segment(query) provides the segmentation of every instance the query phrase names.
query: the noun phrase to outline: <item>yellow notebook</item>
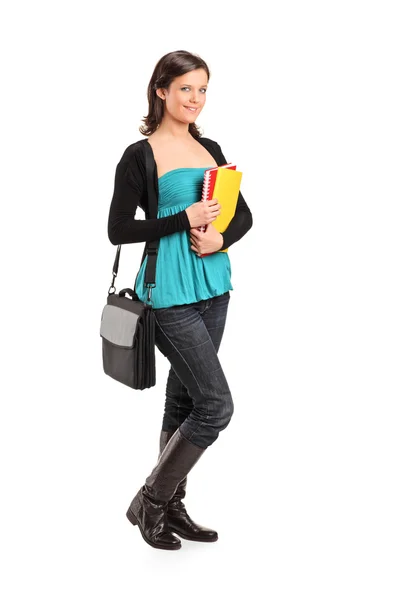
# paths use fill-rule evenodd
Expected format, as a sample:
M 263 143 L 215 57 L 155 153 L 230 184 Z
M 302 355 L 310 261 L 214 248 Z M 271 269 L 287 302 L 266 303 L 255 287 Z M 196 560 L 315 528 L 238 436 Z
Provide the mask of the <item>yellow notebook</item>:
M 216 198 L 221 206 L 220 213 L 212 223 L 212 224 L 221 234 L 225 231 L 233 217 L 235 213 L 239 194 L 242 176 L 242 172 L 236 170 L 225 168 L 218 168 L 212 198 Z M 227 253 L 228 249 L 218 251 Z

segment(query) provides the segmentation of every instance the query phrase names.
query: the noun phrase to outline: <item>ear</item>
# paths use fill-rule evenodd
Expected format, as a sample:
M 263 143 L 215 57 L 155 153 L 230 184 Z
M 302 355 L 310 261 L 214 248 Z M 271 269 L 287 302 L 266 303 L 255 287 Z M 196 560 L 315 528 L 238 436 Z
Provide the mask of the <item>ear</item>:
M 164 100 L 165 98 L 165 92 L 163 88 L 157 88 L 156 90 L 156 94 L 158 95 L 160 99 Z

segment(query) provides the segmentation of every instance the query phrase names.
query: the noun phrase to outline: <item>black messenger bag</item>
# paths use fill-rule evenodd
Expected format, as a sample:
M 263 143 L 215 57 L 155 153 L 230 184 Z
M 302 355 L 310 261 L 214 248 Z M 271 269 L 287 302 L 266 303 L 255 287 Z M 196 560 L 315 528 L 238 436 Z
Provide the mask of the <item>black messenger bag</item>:
M 117 293 L 114 284 L 118 271 L 121 244 L 118 246 L 112 273 L 113 277 L 108 293 L 107 302 L 103 309 L 101 318 L 100 333 L 102 340 L 102 355 L 104 372 L 114 379 L 134 389 L 141 390 L 154 386 L 156 381 L 155 340 L 155 318 L 151 300 L 151 291 L 155 285 L 156 263 L 159 240 L 146 243 L 142 259 L 142 264 L 147 254 L 148 258 L 145 275 L 145 285 L 148 289 L 147 301 L 143 302 L 139 299 L 134 289 L 126 288 Z M 149 218 L 157 218 L 157 196 L 154 183 L 155 169 L 151 149 L 147 140 L 143 140 L 145 152 Z

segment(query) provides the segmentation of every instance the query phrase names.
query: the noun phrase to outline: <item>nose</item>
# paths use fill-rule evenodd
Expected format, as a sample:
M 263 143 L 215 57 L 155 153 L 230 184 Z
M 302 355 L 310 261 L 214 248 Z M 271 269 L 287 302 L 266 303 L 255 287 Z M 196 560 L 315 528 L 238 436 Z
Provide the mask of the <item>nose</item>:
M 195 91 L 192 91 L 191 103 L 196 104 L 199 102 L 199 93 Z

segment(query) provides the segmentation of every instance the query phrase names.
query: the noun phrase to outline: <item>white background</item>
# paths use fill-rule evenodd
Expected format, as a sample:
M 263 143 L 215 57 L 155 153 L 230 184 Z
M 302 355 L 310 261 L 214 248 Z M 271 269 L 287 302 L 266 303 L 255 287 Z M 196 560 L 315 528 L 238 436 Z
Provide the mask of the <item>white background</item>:
M 2 298 L 1 487 L 1 594 L 4 599 L 166 599 L 267 598 L 271 600 L 397 599 L 400 593 L 399 390 L 399 25 L 394 2 L 298 2 L 281 0 L 264 4 L 262 16 L 255 2 L 81 2 L 21 2 L 2 12 L 2 163 L 1 274 Z M 157 351 L 157 386 L 138 393 L 108 378 L 102 370 L 99 328 L 116 249 L 107 238 L 107 221 L 116 165 L 126 147 L 143 136 L 137 131 L 147 110 L 146 89 L 155 64 L 167 52 L 182 49 L 200 54 L 212 70 L 206 106 L 197 121 L 206 136 L 218 141 L 228 161 L 235 161 L 243 173 L 241 190 L 253 214 L 254 226 L 230 251 L 233 288 L 220 358 L 234 397 L 235 411 L 232 422 L 189 474 L 186 501 L 189 514 L 200 523 L 218 530 L 220 538 L 214 545 L 183 541 L 179 552 L 154 550 L 124 516 L 129 502 L 156 462 L 169 362 Z M 117 288 L 132 286 L 142 256 L 143 244 L 123 246 Z

